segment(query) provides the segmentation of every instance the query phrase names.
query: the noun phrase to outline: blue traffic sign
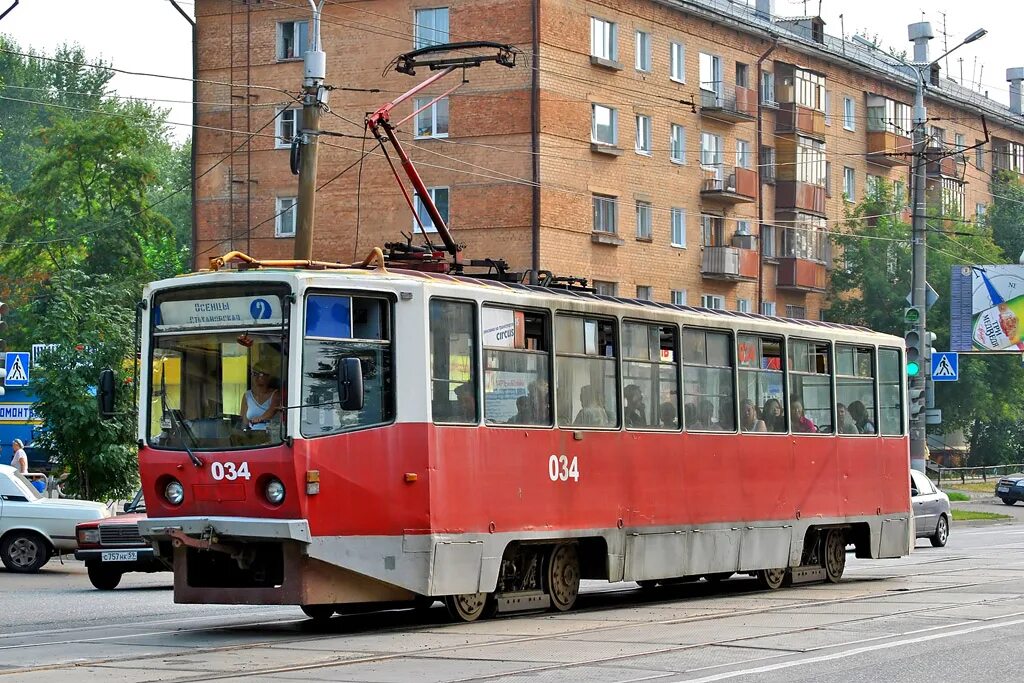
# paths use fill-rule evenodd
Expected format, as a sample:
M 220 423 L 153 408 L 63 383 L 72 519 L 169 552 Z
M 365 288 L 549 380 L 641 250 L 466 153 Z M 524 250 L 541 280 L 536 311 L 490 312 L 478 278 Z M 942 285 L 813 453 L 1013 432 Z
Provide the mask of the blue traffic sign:
M 26 352 L 7 352 L 5 355 L 5 361 L 6 377 L 4 383 L 7 387 L 23 387 L 28 386 L 30 375 L 30 353 Z
M 937 382 L 942 381 L 946 381 L 950 382 L 958 380 L 959 371 L 958 366 L 958 352 L 933 352 L 931 359 L 931 374 L 933 381 Z

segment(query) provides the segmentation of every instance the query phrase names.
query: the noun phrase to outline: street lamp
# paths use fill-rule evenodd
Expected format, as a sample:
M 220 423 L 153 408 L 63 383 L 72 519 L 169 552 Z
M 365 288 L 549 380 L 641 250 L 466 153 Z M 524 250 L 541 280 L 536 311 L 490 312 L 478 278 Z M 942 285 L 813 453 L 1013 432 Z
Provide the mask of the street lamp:
M 926 143 L 925 127 L 927 122 L 927 112 L 924 101 L 924 92 L 928 82 L 927 74 L 932 66 L 962 46 L 973 42 L 986 35 L 987 29 L 978 29 L 969 34 L 963 41 L 935 59 L 928 61 L 926 43 L 932 36 L 930 24 L 923 22 L 909 26 L 910 37 L 915 43 L 915 52 L 924 58 L 912 63 L 893 55 L 888 55 L 872 42 L 858 35 L 853 38 L 857 43 L 878 51 L 914 71 L 916 75 L 913 132 L 912 194 L 913 198 L 912 237 L 912 283 L 911 306 L 920 311 L 920 316 L 913 328 L 918 339 L 925 339 L 927 334 L 926 321 L 927 304 L 926 295 L 926 199 L 925 195 Z M 910 450 L 912 467 L 921 471 L 925 469 L 926 445 L 926 423 L 923 411 L 911 415 L 910 428 Z M 922 395 L 926 390 L 931 379 L 929 365 L 923 362 L 916 373 L 908 373 L 908 396 Z

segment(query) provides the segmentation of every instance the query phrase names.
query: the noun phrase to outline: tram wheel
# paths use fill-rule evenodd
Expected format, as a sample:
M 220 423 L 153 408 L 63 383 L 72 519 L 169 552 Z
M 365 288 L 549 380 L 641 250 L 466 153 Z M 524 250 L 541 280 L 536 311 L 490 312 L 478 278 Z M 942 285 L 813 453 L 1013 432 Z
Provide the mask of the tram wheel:
M 823 561 L 827 583 L 838 583 L 844 572 L 846 560 L 846 544 L 843 529 L 829 529 L 825 537 Z
M 491 616 L 494 611 L 494 600 L 488 593 L 481 592 L 479 593 L 444 596 L 444 602 L 452 618 L 459 621 L 470 622 Z
M 547 579 L 547 586 L 553 610 L 562 612 L 567 611 L 573 607 L 579 594 L 580 578 L 580 565 L 578 547 L 575 543 L 563 543 L 556 546 L 552 549 L 548 564 Z
M 756 571 L 756 577 L 760 586 L 765 589 L 770 590 L 775 590 L 779 588 L 784 584 L 787 574 L 787 568 L 773 568 L 760 570 Z
M 301 608 L 304 614 L 315 622 L 321 623 L 325 623 L 334 615 L 335 611 L 334 605 L 317 604 L 315 605 L 302 605 Z

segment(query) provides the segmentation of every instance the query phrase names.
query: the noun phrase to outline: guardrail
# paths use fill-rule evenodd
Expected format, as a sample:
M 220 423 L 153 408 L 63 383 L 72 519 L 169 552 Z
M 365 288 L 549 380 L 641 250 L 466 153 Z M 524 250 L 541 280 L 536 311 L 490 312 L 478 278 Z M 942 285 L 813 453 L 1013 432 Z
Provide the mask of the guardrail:
M 937 485 L 940 489 L 944 477 L 948 480 L 959 479 L 961 483 L 966 484 L 968 479 L 973 480 L 979 479 L 983 482 L 987 482 L 989 477 L 999 477 L 1015 472 L 1024 472 L 1024 463 L 1018 464 L 965 467 L 937 467 Z

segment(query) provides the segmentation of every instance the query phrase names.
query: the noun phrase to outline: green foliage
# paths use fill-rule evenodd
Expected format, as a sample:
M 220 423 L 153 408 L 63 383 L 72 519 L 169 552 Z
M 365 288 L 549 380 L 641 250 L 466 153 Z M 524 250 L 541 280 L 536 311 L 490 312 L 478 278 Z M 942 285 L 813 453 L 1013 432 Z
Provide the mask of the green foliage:
M 986 224 L 991 227 L 994 241 L 1002 250 L 1006 261 L 1016 263 L 1024 250 L 1024 186 L 1017 175 L 1009 172 L 1001 172 L 994 175 L 990 186 L 994 201 L 987 211 L 985 219 Z
M 45 425 L 39 439 L 42 445 L 58 454 L 62 466 L 68 473 L 67 487 L 86 498 L 107 499 L 129 496 L 138 485 L 135 437 L 135 422 L 131 386 L 132 377 L 125 362 L 134 356 L 133 339 L 134 317 L 131 289 L 107 276 L 91 276 L 75 269 L 56 273 L 48 284 L 48 297 L 37 304 L 46 314 L 39 317 L 39 336 L 58 345 L 55 350 L 42 354 L 39 367 L 35 369 L 36 410 Z M 117 403 L 118 417 L 108 421 L 100 418 L 94 393 L 99 374 L 103 368 L 114 368 L 120 387 Z

